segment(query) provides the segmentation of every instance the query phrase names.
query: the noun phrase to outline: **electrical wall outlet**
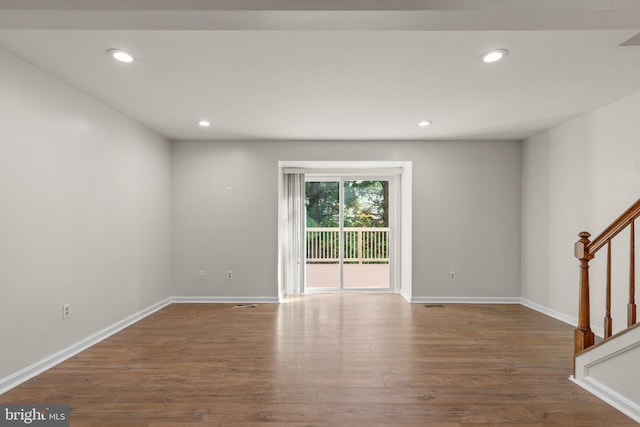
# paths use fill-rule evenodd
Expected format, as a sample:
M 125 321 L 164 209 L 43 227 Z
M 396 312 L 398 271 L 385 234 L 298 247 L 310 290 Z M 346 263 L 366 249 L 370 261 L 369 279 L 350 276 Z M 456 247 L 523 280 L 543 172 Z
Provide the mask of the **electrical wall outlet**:
M 449 274 L 449 279 L 451 280 L 455 280 L 456 276 L 456 275 L 455 271 L 450 271 Z
M 231 270 L 227 271 L 227 273 L 226 277 L 229 281 L 230 280 L 233 278 L 233 274 Z
M 199 273 L 199 279 L 200 281 L 204 281 L 206 278 L 206 272 L 205 270 L 201 270 Z
M 71 314 L 71 305 L 70 303 L 66 303 L 62 305 L 62 319 L 64 320 L 69 318 Z

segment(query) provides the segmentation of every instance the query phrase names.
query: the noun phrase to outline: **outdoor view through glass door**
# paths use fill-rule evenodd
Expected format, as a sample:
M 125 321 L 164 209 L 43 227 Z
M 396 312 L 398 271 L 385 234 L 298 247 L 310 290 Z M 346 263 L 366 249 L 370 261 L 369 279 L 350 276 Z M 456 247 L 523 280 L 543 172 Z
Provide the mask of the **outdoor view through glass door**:
M 390 286 L 390 179 L 349 180 L 338 178 L 328 178 L 324 179 L 308 177 L 305 187 L 306 221 L 305 254 L 306 261 L 305 290 L 373 289 L 388 290 Z

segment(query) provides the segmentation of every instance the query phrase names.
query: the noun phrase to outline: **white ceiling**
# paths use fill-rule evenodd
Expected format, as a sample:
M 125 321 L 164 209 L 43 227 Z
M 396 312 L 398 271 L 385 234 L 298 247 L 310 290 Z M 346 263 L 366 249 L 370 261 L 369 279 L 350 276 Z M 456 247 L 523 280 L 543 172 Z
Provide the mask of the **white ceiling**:
M 393 11 L 380 7 L 395 2 L 353 1 L 353 10 L 336 10 L 337 3 L 329 1 L 297 2 L 293 11 L 286 0 L 183 1 L 155 0 L 57 2 L 54 8 L 42 0 L 0 1 L 0 46 L 97 98 L 172 139 L 359 139 L 520 139 L 586 111 L 594 109 L 640 91 L 640 46 L 618 46 L 640 31 L 640 1 L 607 1 L 605 10 L 593 7 L 594 1 L 539 1 L 536 9 L 521 1 L 399 1 Z M 510 49 L 510 55 L 501 63 L 483 64 L 480 55 L 496 46 Z M 112 47 L 127 49 L 137 60 L 131 64 L 116 63 L 104 53 Z M 211 120 L 212 126 L 203 130 L 195 124 L 201 117 Z M 426 129 L 416 125 L 423 118 L 434 122 Z M 83 3 L 81 11 L 73 5 Z

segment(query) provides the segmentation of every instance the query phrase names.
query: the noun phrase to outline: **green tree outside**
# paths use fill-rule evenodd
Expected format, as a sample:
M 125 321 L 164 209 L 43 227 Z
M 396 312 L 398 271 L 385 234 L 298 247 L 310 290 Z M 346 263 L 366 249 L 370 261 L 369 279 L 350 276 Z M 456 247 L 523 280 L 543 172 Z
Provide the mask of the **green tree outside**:
M 389 223 L 388 202 L 389 192 L 388 181 L 344 181 L 344 227 L 388 227 Z M 307 182 L 305 188 L 305 199 L 307 214 L 307 227 L 339 227 L 339 182 L 317 182 Z

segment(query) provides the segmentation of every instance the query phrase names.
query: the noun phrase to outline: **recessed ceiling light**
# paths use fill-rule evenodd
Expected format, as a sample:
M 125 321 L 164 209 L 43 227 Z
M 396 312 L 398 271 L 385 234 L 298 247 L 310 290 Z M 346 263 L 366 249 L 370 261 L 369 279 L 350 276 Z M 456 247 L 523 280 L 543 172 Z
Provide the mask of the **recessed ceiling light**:
M 418 123 L 418 126 L 422 127 L 426 127 L 430 126 L 432 122 L 431 121 L 423 120 Z
M 507 49 L 502 48 L 500 49 L 496 49 L 488 52 L 484 54 L 482 58 L 483 62 L 488 63 L 492 63 L 500 60 L 507 56 L 509 52 Z
M 199 126 L 204 127 L 208 127 L 212 124 L 207 120 L 200 120 L 197 122 Z
M 111 56 L 115 59 L 121 62 L 127 63 L 131 63 L 134 60 L 132 56 L 127 52 L 120 49 L 108 49 L 107 54 Z

